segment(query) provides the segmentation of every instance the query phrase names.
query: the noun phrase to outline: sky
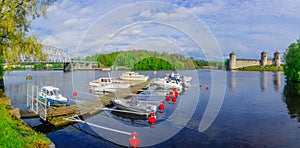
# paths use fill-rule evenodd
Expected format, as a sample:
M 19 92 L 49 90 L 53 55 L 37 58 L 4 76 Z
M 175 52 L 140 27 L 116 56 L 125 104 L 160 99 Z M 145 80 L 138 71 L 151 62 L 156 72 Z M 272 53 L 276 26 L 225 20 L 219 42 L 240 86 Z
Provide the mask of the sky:
M 236 52 L 237 58 L 252 59 L 259 59 L 262 51 L 268 52 L 268 58 L 272 58 L 275 51 L 283 53 L 288 46 L 299 38 L 300 32 L 300 1 L 294 0 L 270 0 L 266 1 L 260 0 L 197 0 L 192 1 L 180 0 L 146 1 L 126 0 L 59 0 L 47 9 L 47 18 L 41 17 L 32 21 L 32 28 L 29 34 L 35 34 L 43 44 L 59 48 L 71 54 L 72 57 L 83 57 L 97 53 L 105 53 L 135 49 L 143 49 L 161 52 L 185 54 L 188 57 L 193 57 L 197 59 L 218 59 L 227 58 L 231 52 Z

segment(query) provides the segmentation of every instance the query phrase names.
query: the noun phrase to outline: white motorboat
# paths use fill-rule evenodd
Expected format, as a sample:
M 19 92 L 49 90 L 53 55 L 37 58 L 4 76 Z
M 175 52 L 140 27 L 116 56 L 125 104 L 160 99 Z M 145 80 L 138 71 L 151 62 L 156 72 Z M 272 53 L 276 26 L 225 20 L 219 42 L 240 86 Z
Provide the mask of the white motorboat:
M 68 99 L 60 94 L 59 92 L 59 88 L 51 86 L 45 86 L 43 87 L 42 87 L 40 92 L 39 93 L 39 100 L 45 101 L 46 100 L 47 100 L 47 104 L 50 105 L 66 105 L 68 103 Z
M 158 86 L 161 87 L 168 89 L 178 88 L 176 89 L 179 90 L 179 91 L 186 87 L 190 86 L 190 82 L 192 78 L 192 77 L 187 76 L 183 76 L 183 77 L 178 74 L 179 73 L 175 74 L 173 72 L 170 74 L 166 74 L 164 78 L 158 79 L 153 82 L 153 84 Z
M 118 108 L 124 110 L 130 111 L 130 113 L 142 114 L 146 114 L 150 112 L 156 112 L 157 108 L 157 106 L 146 101 L 142 101 L 135 98 L 129 98 L 125 99 L 119 99 L 111 100 L 111 103 L 115 105 Z
M 148 76 L 142 75 L 136 72 L 125 72 L 120 75 L 120 79 L 124 80 L 135 81 L 142 81 L 144 82 L 148 80 Z
M 177 88 L 177 90 L 182 90 L 182 83 L 178 82 L 180 81 L 176 79 L 162 78 L 163 79 L 158 79 L 153 82 L 153 84 L 158 86 L 159 87 L 165 88 L 166 89 L 170 89 Z
M 126 81 L 119 80 L 109 77 L 102 77 L 104 78 L 100 78 L 96 80 L 89 82 L 89 85 L 92 87 L 94 87 L 94 91 L 97 92 L 114 92 L 118 89 L 122 89 L 127 88 L 131 85 L 130 84 L 129 82 L 124 82 Z

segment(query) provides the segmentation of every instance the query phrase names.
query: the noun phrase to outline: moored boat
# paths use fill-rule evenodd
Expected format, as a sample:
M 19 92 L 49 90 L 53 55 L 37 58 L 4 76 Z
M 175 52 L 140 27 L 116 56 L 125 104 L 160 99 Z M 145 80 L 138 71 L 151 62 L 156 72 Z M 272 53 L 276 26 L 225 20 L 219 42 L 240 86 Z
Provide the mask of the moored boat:
M 119 99 L 111 100 L 111 103 L 117 107 L 118 108 L 124 110 L 130 111 L 131 113 L 142 114 L 148 114 L 150 112 L 156 112 L 157 108 L 157 106 L 153 104 L 149 104 L 148 102 L 137 100 L 139 99 L 133 98 L 129 98 L 131 99 Z
M 137 81 L 143 81 L 143 82 L 147 81 L 149 77 L 144 75 L 142 75 L 136 72 L 123 72 L 122 74 L 121 72 L 120 79 L 122 80 Z
M 68 103 L 68 99 L 60 94 L 59 89 L 59 88 L 51 86 L 45 86 L 43 87 L 42 87 L 40 92 L 39 93 L 39 100 L 45 101 L 46 100 L 47 100 L 47 104 L 50 105 L 66 105 Z
M 156 79 L 153 83 L 153 84 L 166 89 L 171 89 L 176 88 L 180 91 L 186 87 L 190 86 L 190 82 L 192 78 L 193 77 L 187 76 L 181 76 L 177 73 L 178 74 L 174 74 L 173 72 L 170 74 L 165 74 L 165 77 L 160 79 Z
M 100 78 L 96 80 L 89 82 L 89 85 L 92 87 L 94 87 L 94 91 L 97 92 L 114 92 L 118 89 L 122 89 L 127 88 L 130 86 L 130 83 L 120 80 L 115 79 L 110 77 L 104 77 Z
M 159 87 L 165 88 L 166 89 L 170 89 L 177 88 L 177 90 L 182 90 L 182 86 L 183 87 L 179 81 L 175 79 L 171 79 L 161 78 L 163 79 L 158 79 L 153 82 L 153 84 L 158 86 Z

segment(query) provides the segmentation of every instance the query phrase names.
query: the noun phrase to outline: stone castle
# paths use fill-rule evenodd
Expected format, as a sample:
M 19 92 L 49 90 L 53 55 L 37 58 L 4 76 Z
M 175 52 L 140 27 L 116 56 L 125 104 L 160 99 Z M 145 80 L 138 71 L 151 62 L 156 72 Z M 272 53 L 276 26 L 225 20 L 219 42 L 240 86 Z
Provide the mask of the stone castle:
M 236 58 L 236 54 L 233 52 L 229 54 L 229 69 L 232 70 L 244 67 L 251 66 L 256 66 L 260 65 L 261 66 L 272 65 L 279 66 L 281 65 L 280 54 L 278 51 L 274 52 L 274 57 L 272 59 L 268 59 L 267 57 L 267 53 L 263 51 L 261 54 L 261 58 L 260 60 L 250 59 L 238 59 Z

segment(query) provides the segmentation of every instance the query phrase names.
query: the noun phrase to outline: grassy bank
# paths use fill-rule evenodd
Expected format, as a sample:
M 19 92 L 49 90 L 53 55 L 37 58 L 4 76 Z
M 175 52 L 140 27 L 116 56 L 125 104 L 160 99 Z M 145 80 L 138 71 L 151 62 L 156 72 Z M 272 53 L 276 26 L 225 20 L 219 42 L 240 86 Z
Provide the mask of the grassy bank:
M 268 65 L 263 67 L 261 66 L 250 66 L 237 69 L 237 70 L 244 71 L 283 71 L 283 66 L 277 67 L 273 65 Z
M 43 147 L 47 148 L 51 143 L 51 142 L 45 135 L 36 132 L 23 122 L 20 120 L 15 119 L 9 114 L 10 106 L 10 105 L 3 104 L 1 100 L 5 99 L 0 97 L 0 143 L 0 147 L 6 147 L 19 148 L 30 147 L 28 148 L 37 147 Z

